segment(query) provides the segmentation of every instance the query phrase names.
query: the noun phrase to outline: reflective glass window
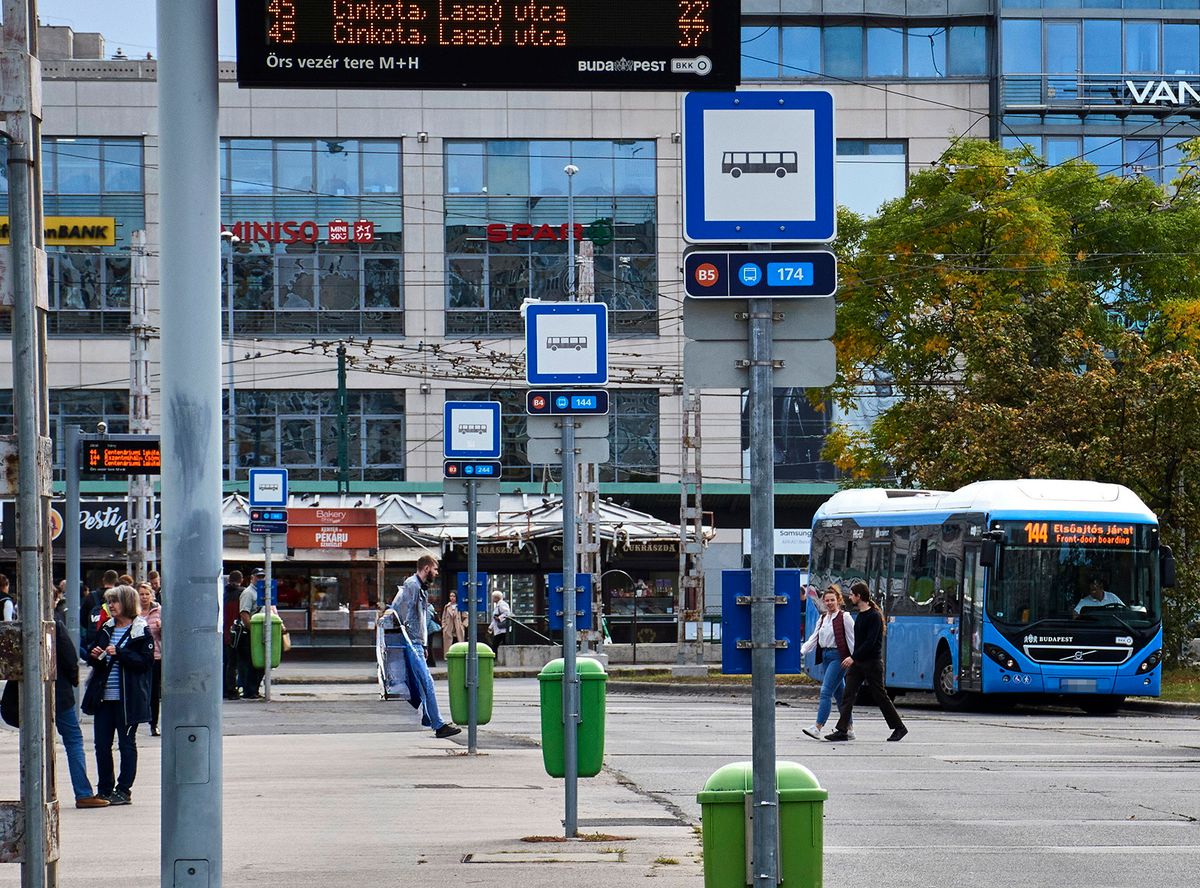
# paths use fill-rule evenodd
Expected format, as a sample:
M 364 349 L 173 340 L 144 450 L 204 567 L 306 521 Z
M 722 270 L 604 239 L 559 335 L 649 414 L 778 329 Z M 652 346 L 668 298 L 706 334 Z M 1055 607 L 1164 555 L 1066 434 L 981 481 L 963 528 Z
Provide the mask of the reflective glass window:
M 949 29 L 948 46 L 949 50 L 948 73 L 953 76 L 984 76 L 988 74 L 988 32 L 985 26 L 954 26 Z
M 861 215 L 874 215 L 885 202 L 903 195 L 906 185 L 907 166 L 906 159 L 906 144 L 901 141 L 838 140 L 835 175 L 838 203 Z
M 1079 69 L 1079 48 L 1078 44 L 1079 26 L 1077 22 L 1063 22 L 1051 21 L 1046 23 L 1046 51 L 1045 55 L 1046 73 L 1057 73 L 1076 74 Z
M 1125 22 L 1125 73 L 1159 73 L 1159 26 L 1157 22 Z
M 529 194 L 529 160 L 527 152 L 527 143 L 514 140 L 495 140 L 487 143 L 486 168 L 486 192 L 492 196 Z
M 619 140 L 613 145 L 614 159 L 614 192 L 619 195 L 637 195 L 652 196 L 656 194 L 656 156 L 652 142 L 641 140 Z
M 942 27 L 908 28 L 908 76 L 916 78 L 936 78 L 945 77 L 947 72 L 946 57 L 946 28 Z
M 863 74 L 863 29 L 859 26 L 834 26 L 825 28 L 823 32 L 823 74 L 844 78 L 861 78 Z
M 280 194 L 305 194 L 314 192 L 314 159 L 313 142 L 309 140 L 279 140 L 275 141 L 276 187 Z
M 81 194 L 94 195 L 100 192 L 101 179 L 100 174 L 100 144 L 98 139 L 92 138 L 57 139 L 56 149 L 57 165 L 57 194 Z
M 230 193 L 236 195 L 260 195 L 273 193 L 272 146 L 271 140 L 253 139 L 229 139 L 230 163 Z
M 1085 8 L 1110 8 L 1115 9 L 1121 7 L 1121 0 L 1083 0 L 1082 5 Z
M 574 175 L 573 188 L 575 196 L 593 196 L 610 195 L 614 194 L 613 167 L 613 146 L 611 142 L 599 140 L 583 140 L 570 142 L 572 161 L 580 170 Z
M 904 72 L 904 54 L 903 29 L 896 27 L 868 27 L 867 32 L 867 76 L 872 77 L 902 77 Z
M 1084 137 L 1083 148 L 1083 159 L 1096 166 L 1098 172 L 1102 175 L 1120 175 L 1123 171 L 1123 161 L 1122 142 L 1119 137 L 1109 136 L 1090 136 Z
M 530 174 L 530 194 L 545 196 L 565 195 L 567 191 L 567 179 L 564 169 L 571 161 L 569 142 L 562 140 L 555 141 L 533 141 L 528 143 Z
M 779 60 L 780 56 L 779 37 L 779 28 L 774 26 L 751 25 L 741 28 L 741 70 L 743 79 L 777 79 L 779 75 Z
M 127 140 L 101 140 L 103 152 L 104 168 L 104 177 L 103 190 L 107 193 L 142 193 L 142 146 L 139 141 Z
M 448 194 L 477 194 L 484 191 L 484 162 L 485 156 L 484 143 L 472 141 L 446 141 L 444 147 L 446 162 L 446 189 Z
M 1121 42 L 1121 22 L 1114 20 L 1088 20 L 1083 23 L 1083 71 L 1090 74 L 1120 74 Z
M 1154 139 L 1126 139 L 1123 144 L 1124 152 L 1124 159 L 1127 173 L 1139 173 L 1155 181 L 1161 181 L 1161 171 L 1158 156 L 1159 142 Z
M 334 196 L 355 195 L 361 193 L 359 170 L 359 145 L 357 140 L 341 139 L 317 140 L 316 146 L 318 189 L 320 194 Z
M 1050 9 L 1079 8 L 1081 4 L 1081 0 L 1044 0 L 1044 7 Z
M 1003 74 L 1023 73 L 1042 73 L 1041 32 L 1041 24 L 1040 20 L 1016 19 L 1007 19 L 1002 22 L 1002 39 L 1003 45 L 1002 60 Z
M 1124 8 L 1131 9 L 1158 9 L 1161 5 L 1161 0 L 1124 0 Z M 1186 8 L 1196 8 L 1194 6 Z
M 1045 159 L 1049 165 L 1057 165 L 1076 158 L 1081 154 L 1081 137 L 1068 137 L 1052 136 L 1045 139 Z
M 1162 148 L 1163 182 L 1169 183 L 1181 175 L 1180 167 L 1185 162 L 1184 149 L 1188 139 L 1164 139 Z
M 373 141 L 362 143 L 362 194 L 395 193 L 400 192 L 400 168 L 401 148 L 398 142 Z
M 1200 73 L 1200 25 L 1192 24 L 1168 24 L 1163 25 L 1163 58 L 1162 73 L 1170 75 L 1194 75 Z
M 1018 135 L 1007 135 L 1002 137 L 1001 142 L 1001 146 L 1007 150 L 1011 150 L 1027 148 L 1032 151 L 1035 156 L 1041 157 L 1043 153 L 1042 140 L 1040 136 Z
M 784 78 L 809 78 L 819 76 L 821 69 L 821 28 L 808 26 L 782 28 L 782 73 Z

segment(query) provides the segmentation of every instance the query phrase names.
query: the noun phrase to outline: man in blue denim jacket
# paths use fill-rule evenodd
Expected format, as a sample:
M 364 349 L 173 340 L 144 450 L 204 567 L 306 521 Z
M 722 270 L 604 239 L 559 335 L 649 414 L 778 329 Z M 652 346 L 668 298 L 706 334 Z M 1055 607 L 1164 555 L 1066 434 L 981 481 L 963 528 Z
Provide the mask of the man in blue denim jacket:
M 452 723 L 443 721 L 440 715 L 432 678 L 426 662 L 426 651 L 428 643 L 428 628 L 426 618 L 429 602 L 426 586 L 436 580 L 439 574 L 438 560 L 434 556 L 426 554 L 419 558 L 415 573 L 407 579 L 399 589 L 391 607 L 405 628 L 413 650 L 413 656 L 409 666 L 416 678 L 424 712 L 423 723 L 427 720 L 438 738 L 448 738 L 460 733 L 461 729 Z

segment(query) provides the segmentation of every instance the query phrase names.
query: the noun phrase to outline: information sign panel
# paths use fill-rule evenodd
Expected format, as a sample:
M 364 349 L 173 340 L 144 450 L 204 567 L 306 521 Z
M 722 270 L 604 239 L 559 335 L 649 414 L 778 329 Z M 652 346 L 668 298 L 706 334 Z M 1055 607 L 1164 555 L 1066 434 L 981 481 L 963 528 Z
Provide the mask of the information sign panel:
M 103 440 L 83 440 L 82 445 L 82 456 L 81 473 L 89 475 L 101 474 L 130 476 L 139 475 L 157 475 L 161 473 L 161 453 L 160 442 L 157 437 L 144 436 L 110 437 Z
M 249 472 L 249 504 L 253 507 L 286 507 L 288 500 L 288 473 L 286 469 L 278 468 L 267 468 L 257 469 L 251 468 Z
M 729 0 L 402 0 L 237 0 L 237 74 L 240 87 L 366 88 L 583 89 L 730 89 L 740 78 L 740 2 Z
M 479 479 L 500 479 L 502 472 L 502 465 L 499 461 L 485 460 L 448 460 L 443 462 L 444 478 L 448 479 L 461 478 L 468 479 L 473 477 Z
M 501 403 L 488 401 L 447 401 L 444 405 L 444 455 L 447 459 L 490 460 L 498 459 L 501 454 Z
M 837 289 L 837 268 L 834 254 L 824 251 L 786 252 L 762 251 L 698 252 L 685 254 L 684 283 L 685 295 L 695 298 L 785 298 L 833 296 Z
M 607 342 L 608 337 L 607 306 L 602 303 L 559 303 L 530 303 L 525 309 L 526 331 L 526 376 L 528 384 L 536 386 L 602 386 L 608 383 Z
M 609 411 L 609 393 L 602 389 L 587 389 L 585 390 L 531 390 L 527 392 L 526 405 L 528 415 L 606 415 Z

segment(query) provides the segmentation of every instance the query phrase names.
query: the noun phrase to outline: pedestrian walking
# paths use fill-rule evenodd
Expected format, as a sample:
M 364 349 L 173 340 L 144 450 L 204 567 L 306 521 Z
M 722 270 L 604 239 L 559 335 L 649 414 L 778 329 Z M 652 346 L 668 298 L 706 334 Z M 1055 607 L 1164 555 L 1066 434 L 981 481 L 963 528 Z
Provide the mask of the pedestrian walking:
M 845 669 L 842 662 L 852 654 L 854 646 L 855 623 L 848 613 L 842 609 L 842 594 L 837 584 L 831 584 L 823 594 L 821 599 L 824 610 L 813 632 L 801 647 L 801 657 L 816 649 L 818 653 L 818 661 L 824 668 L 817 712 L 814 724 L 802 730 L 805 735 L 820 740 L 834 701 L 842 708 Z M 854 739 L 853 727 L 851 723 L 846 732 L 849 739 Z
M 261 569 L 255 569 L 250 580 L 242 590 L 239 597 L 239 612 L 242 625 L 237 644 L 237 670 L 238 682 L 241 687 L 243 699 L 260 699 L 259 688 L 264 676 L 264 670 L 253 666 L 250 633 L 252 617 L 258 610 L 256 580 L 265 579 L 265 572 Z
M 857 611 L 854 634 L 855 640 L 851 656 L 844 658 L 842 664 L 846 669 L 845 684 L 839 718 L 834 731 L 824 737 L 830 741 L 846 741 L 851 739 L 849 733 L 855 701 L 861 686 L 865 684 L 871 691 L 892 732 L 887 741 L 901 741 L 908 731 L 886 692 L 882 657 L 884 630 L 882 613 L 877 603 L 872 600 L 869 588 L 864 581 L 856 581 L 850 588 L 850 603 Z
M 442 611 L 441 620 L 443 647 L 444 655 L 454 643 L 464 641 L 463 625 L 457 605 L 457 596 L 455 591 L 449 591 L 448 600 Z
M 426 554 L 418 559 L 416 571 L 400 586 L 391 607 L 405 628 L 413 653 L 409 666 L 415 678 L 424 713 L 422 723 L 432 728 L 438 738 L 447 738 L 462 732 L 458 726 L 442 720 L 438 706 L 434 684 L 426 662 L 426 649 L 428 645 L 428 629 L 427 610 L 429 602 L 427 587 L 439 577 L 439 563 L 434 556 Z
M 492 594 L 492 618 L 488 628 L 492 639 L 492 646 L 496 651 L 506 641 L 509 630 L 509 618 L 511 614 L 511 609 L 503 597 L 503 593 L 495 590 Z
M 162 604 L 161 578 L 160 573 L 156 570 L 150 570 L 147 575 L 147 580 L 152 588 L 154 597 L 157 602 Z
M 243 576 L 240 571 L 235 570 L 228 573 L 222 601 L 223 645 L 223 698 L 227 700 L 239 700 L 237 680 L 237 644 L 239 640 L 241 623 L 239 610 Z
M 161 695 L 162 673 L 161 663 L 162 649 L 161 635 L 162 629 L 162 607 L 156 599 L 151 583 L 145 582 L 138 585 L 139 605 L 154 643 L 154 659 L 151 671 L 150 722 L 150 736 L 159 736 L 159 715 Z
M 108 799 L 94 793 L 87 771 L 82 732 L 75 706 L 75 690 L 79 682 L 79 661 L 67 628 L 65 610 L 59 603 L 65 603 L 65 580 L 56 590 L 55 608 L 54 612 L 56 637 L 55 725 L 65 749 L 76 808 L 85 809 L 108 807 Z
M 15 621 L 19 619 L 19 611 L 16 599 L 10 590 L 10 582 L 8 577 L 4 574 L 0 574 L 0 620 L 7 621 Z
M 85 694 L 86 711 L 94 716 L 94 734 L 98 776 L 98 794 L 108 799 L 110 805 L 126 805 L 132 802 L 132 786 L 136 777 L 138 758 L 136 739 L 137 726 L 150 719 L 150 673 L 153 661 L 153 641 L 144 618 L 140 615 L 137 592 L 130 586 L 122 585 L 110 590 L 112 616 L 100 629 L 87 659 L 94 669 Z M 120 773 L 115 775 L 112 748 L 115 735 L 120 755 Z

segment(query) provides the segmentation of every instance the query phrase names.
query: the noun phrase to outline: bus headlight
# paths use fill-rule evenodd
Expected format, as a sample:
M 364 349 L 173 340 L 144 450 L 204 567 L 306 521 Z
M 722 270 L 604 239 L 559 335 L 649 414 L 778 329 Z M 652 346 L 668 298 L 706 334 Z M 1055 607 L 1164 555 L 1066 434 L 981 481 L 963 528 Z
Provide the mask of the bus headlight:
M 984 653 L 990 658 L 1004 668 L 1010 671 L 1017 672 L 1021 671 L 1015 660 L 1010 654 L 1000 647 L 994 644 L 988 643 L 983 646 Z
M 1138 673 L 1146 673 L 1154 669 L 1162 661 L 1162 649 L 1155 651 L 1144 660 L 1138 667 Z

